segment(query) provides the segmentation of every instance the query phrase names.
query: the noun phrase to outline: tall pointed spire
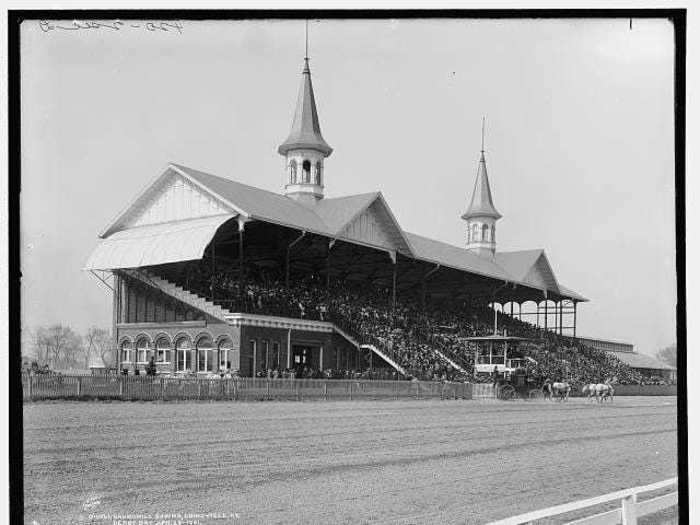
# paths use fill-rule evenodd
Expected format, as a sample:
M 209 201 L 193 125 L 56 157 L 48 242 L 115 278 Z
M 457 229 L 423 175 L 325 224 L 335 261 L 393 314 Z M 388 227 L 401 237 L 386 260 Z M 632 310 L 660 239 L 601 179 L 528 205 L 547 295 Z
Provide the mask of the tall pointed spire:
M 317 150 L 327 156 L 331 154 L 333 150 L 322 137 L 310 72 L 308 52 L 308 20 L 306 30 L 304 65 L 302 72 L 302 80 L 297 100 L 296 108 L 290 134 L 283 144 L 279 146 L 278 151 L 281 155 L 286 155 L 289 150 L 301 148 Z
M 494 256 L 496 248 L 496 239 L 495 232 L 497 220 L 501 218 L 501 214 L 496 209 L 494 205 L 489 182 L 484 153 L 485 118 L 482 118 L 482 132 L 480 158 L 475 181 L 471 200 L 467 210 L 461 217 L 467 222 L 467 248 L 480 255 Z
M 482 120 L 482 132 L 480 158 L 477 173 L 470 204 L 467 210 L 461 217 L 466 220 L 475 216 L 483 216 L 492 217 L 496 219 L 501 218 L 500 214 L 495 208 L 490 187 L 485 159 L 484 148 L 484 139 L 485 117 Z
M 311 78 L 308 53 L 308 20 L 306 24 L 304 64 L 295 113 L 290 133 L 286 140 L 278 148 L 278 152 L 286 158 L 287 180 L 285 187 L 285 194 L 302 202 L 312 204 L 323 198 L 324 180 L 324 172 L 323 165 L 325 158 L 329 156 L 333 150 L 322 137 Z

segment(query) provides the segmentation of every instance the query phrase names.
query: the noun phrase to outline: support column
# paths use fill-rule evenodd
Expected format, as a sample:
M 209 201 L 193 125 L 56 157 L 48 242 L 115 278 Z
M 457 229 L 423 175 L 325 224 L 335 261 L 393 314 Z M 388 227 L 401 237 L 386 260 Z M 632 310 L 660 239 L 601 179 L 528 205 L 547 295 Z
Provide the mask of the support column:
M 397 271 L 397 267 L 395 262 L 393 266 L 392 285 L 392 310 L 394 310 L 396 305 L 396 287 Z
M 437 264 L 436 266 L 424 275 L 422 280 L 421 287 L 421 299 L 422 309 L 425 310 L 425 306 L 427 287 L 427 279 L 440 269 L 440 264 Z
M 291 368 L 291 328 L 288 329 L 287 338 L 287 361 L 286 359 L 287 364 L 286 368 L 289 369 Z
M 302 231 L 300 235 L 293 241 L 289 244 L 286 251 L 285 270 L 285 281 L 286 287 L 289 287 L 290 275 L 290 254 L 291 250 L 297 243 L 303 239 L 306 234 L 306 231 Z
M 122 285 L 120 276 L 113 272 L 113 308 L 112 331 L 112 342 L 116 357 L 115 363 L 119 372 L 121 367 L 120 364 L 118 342 L 118 333 L 117 324 L 123 319 L 120 319 L 121 309 L 121 289 Z
M 211 256 L 212 258 L 211 267 L 210 290 L 210 296 L 213 303 L 214 300 L 214 291 L 215 269 L 215 242 L 216 241 L 212 240 Z
M 546 297 L 545 299 L 544 318 L 544 330 L 547 331 L 548 329 L 548 301 Z
M 243 300 L 244 294 L 243 290 L 244 282 L 243 272 L 244 268 L 244 242 L 243 236 L 244 234 L 245 220 L 239 216 L 238 222 L 239 234 L 239 298 Z
M 536 303 L 536 326 L 539 330 L 540 326 L 540 310 L 541 304 L 538 300 Z
M 574 308 L 573 311 L 573 335 L 574 339 L 576 338 L 576 334 L 577 314 L 577 303 L 575 300 L 573 303 Z
M 335 243 L 335 239 L 333 239 L 329 241 L 326 261 L 326 285 L 327 291 L 330 287 L 330 266 L 331 250 L 333 247 Z
M 324 348 L 321 344 L 319 352 L 319 368 L 321 371 L 324 370 L 323 364 Z
M 559 305 L 559 335 L 563 337 L 563 300 L 560 300 Z

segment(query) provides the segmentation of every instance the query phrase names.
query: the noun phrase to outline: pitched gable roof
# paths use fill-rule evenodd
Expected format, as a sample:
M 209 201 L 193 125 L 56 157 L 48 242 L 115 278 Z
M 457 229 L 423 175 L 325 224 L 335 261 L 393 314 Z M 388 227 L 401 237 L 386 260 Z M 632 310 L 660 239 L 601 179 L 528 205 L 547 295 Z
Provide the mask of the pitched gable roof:
M 161 189 L 168 177 L 183 177 L 199 190 L 203 201 L 210 199 L 223 206 L 206 208 L 202 217 L 225 214 L 231 217 L 238 215 L 326 236 L 400 252 L 421 260 L 489 277 L 550 291 L 583 301 L 587 299 L 558 284 L 543 250 L 532 250 L 513 252 L 497 252 L 494 259 L 479 256 L 467 249 L 404 231 L 400 226 L 381 193 L 376 192 L 322 200 L 312 205 L 306 205 L 280 194 L 254 187 L 176 164 L 170 164 L 167 170 L 145 189 L 136 198 L 100 236 L 106 239 L 118 231 L 132 228 L 137 221 L 125 222 L 125 218 L 136 217 Z
M 530 250 L 510 252 L 502 252 L 496 253 L 496 262 L 519 281 L 525 284 L 545 290 L 554 292 L 562 295 L 562 291 L 545 253 L 541 248 L 534 250 Z
M 315 205 L 314 210 L 327 226 L 331 232 L 338 233 L 354 218 L 370 205 L 378 196 L 379 192 L 372 192 L 370 193 L 360 194 L 336 198 L 325 198 L 321 200 Z
M 243 210 L 248 217 L 255 219 L 260 219 L 282 225 L 289 226 L 325 235 L 330 233 L 326 225 L 312 209 L 294 200 L 279 194 L 244 184 L 179 165 L 173 164 L 178 170 L 187 174 L 194 179 Z
M 512 277 L 490 259 L 481 257 L 466 249 L 412 233 L 405 232 L 414 250 L 415 257 L 429 262 L 494 278 L 512 281 Z

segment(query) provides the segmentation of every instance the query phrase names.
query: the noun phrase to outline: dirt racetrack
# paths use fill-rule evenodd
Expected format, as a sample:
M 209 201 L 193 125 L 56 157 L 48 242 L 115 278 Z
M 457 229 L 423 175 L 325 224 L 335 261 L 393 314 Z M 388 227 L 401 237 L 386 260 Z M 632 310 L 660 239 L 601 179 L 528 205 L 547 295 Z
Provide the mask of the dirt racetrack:
M 25 523 L 119 523 L 118 517 L 129 514 L 147 524 L 165 523 L 173 515 L 195 514 L 187 523 L 479 523 L 629 487 L 651 483 L 677 475 L 676 397 L 616 398 L 614 404 L 591 405 L 578 398 L 565 403 L 544 402 L 450 401 L 196 403 L 54 402 L 24 405 Z

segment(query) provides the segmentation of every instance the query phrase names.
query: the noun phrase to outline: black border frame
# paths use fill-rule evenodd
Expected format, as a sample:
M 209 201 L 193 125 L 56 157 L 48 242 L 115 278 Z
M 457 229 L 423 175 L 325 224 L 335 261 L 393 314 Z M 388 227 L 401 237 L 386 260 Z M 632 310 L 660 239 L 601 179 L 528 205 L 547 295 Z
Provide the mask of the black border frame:
M 23 409 L 21 375 L 21 355 L 10 351 L 16 347 L 11 341 L 21 341 L 20 248 L 21 135 L 20 34 L 20 24 L 24 21 L 59 20 L 108 20 L 112 19 L 193 20 L 300 19 L 363 19 L 408 18 L 529 19 L 618 18 L 627 19 L 666 18 L 674 24 L 675 55 L 674 104 L 676 240 L 677 303 L 676 311 L 678 393 L 677 400 L 679 507 L 679 523 L 688 523 L 689 518 L 687 453 L 687 361 L 685 209 L 686 46 L 687 9 L 442 9 L 312 10 L 292 9 L 236 10 L 204 9 L 182 10 L 134 10 L 8 10 L 8 195 L 9 285 L 8 289 L 9 335 L 9 426 L 10 519 L 13 524 L 23 522 Z

